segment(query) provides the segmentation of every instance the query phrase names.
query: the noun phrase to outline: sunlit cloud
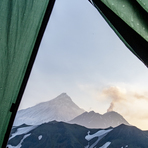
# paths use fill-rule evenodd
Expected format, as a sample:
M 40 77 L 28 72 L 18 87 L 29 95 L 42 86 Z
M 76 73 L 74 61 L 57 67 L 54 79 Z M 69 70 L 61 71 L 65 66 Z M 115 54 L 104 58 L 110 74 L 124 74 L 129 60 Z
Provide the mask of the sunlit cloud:
M 119 113 L 132 125 L 134 125 L 142 129 L 147 129 L 148 121 L 148 91 L 147 91 L 144 89 L 140 88 L 130 85 L 119 85 L 121 84 L 115 85 L 110 85 L 98 88 L 96 85 L 84 84 L 79 85 L 80 90 L 86 93 L 92 101 L 88 106 L 91 105 L 92 102 L 96 102 L 97 101 L 99 105 L 98 110 L 94 108 L 93 109 L 97 112 L 102 114 L 106 112 L 115 111 Z
M 147 92 L 145 91 L 139 91 L 139 93 L 136 89 L 135 91 L 128 89 L 126 89 L 114 86 L 110 86 L 112 87 L 104 88 L 102 91 L 103 96 L 107 99 L 111 100 L 111 102 L 108 109 L 107 108 L 108 113 L 110 111 L 115 111 L 119 113 L 125 117 L 130 123 L 135 125 L 141 128 L 144 128 L 144 126 L 142 127 L 140 122 L 138 121 L 140 120 L 144 122 L 145 122 L 145 126 L 148 122 L 148 101 Z

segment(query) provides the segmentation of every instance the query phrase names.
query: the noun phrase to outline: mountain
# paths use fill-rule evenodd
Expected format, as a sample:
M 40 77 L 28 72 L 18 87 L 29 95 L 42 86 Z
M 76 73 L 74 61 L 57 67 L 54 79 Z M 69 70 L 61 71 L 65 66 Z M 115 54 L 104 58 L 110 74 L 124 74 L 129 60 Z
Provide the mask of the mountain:
M 46 102 L 40 103 L 32 107 L 22 110 L 18 111 L 14 122 L 13 126 L 17 126 L 22 124 L 24 123 L 30 125 L 38 125 L 45 122 L 54 121 L 52 120 L 61 121 L 68 121 L 83 113 L 84 111 L 84 110 L 78 107 L 71 99 L 66 93 L 62 93 L 62 94 L 55 98 L 51 100 Z
M 148 148 L 148 136 L 147 138 L 148 133 L 146 131 L 142 131 L 139 129 L 133 126 L 128 126 L 123 124 L 119 126 L 114 128 L 100 129 L 91 129 L 78 125 L 74 124 L 70 124 L 62 122 L 52 121 L 53 122 L 46 123 L 36 126 L 28 126 L 24 124 L 20 126 L 14 127 L 9 139 L 7 147 L 10 148 L 47 148 L 47 147 L 52 148 Z
M 121 115 L 116 112 L 112 111 L 113 112 L 108 112 L 102 115 L 98 113 L 96 113 L 93 111 L 89 112 L 85 112 L 78 116 L 73 119 L 74 120 L 69 121 L 69 123 L 76 124 L 84 126 L 88 128 L 107 128 L 111 126 L 111 127 L 115 127 L 121 124 L 124 124 L 129 125 L 129 124 Z
M 100 141 L 100 145 L 107 141 L 110 141 L 111 142 L 111 146 L 110 144 L 109 148 L 148 148 L 148 132 L 144 131 L 141 130 L 136 127 L 132 126 L 129 126 L 122 124 L 112 130 L 109 134 Z
M 128 125 L 128 122 L 119 114 L 115 112 L 108 112 L 102 115 L 93 111 L 89 112 L 84 112 L 84 110 L 78 107 L 66 93 L 62 93 L 62 94 L 53 99 L 49 101 L 40 103 L 32 107 L 22 110 L 18 111 L 14 122 L 13 126 L 17 126 L 26 123 L 24 124 L 33 125 L 39 125 L 43 123 L 55 120 L 58 121 L 62 121 L 74 124 L 73 123 L 84 126 L 88 128 L 106 128 L 111 127 L 109 126 L 115 127 L 123 123 L 124 124 Z
M 87 146 L 88 146 L 88 139 L 89 141 L 91 137 L 90 137 L 89 133 L 96 133 L 97 137 L 102 136 L 102 138 L 109 132 L 113 129 L 102 130 L 94 129 L 88 129 L 84 127 L 74 124 L 70 124 L 62 122 L 52 121 L 53 122 L 45 123 L 44 123 L 38 126 L 28 126 L 24 124 L 20 126 L 16 127 L 15 126 L 13 130 L 11 133 L 8 143 L 7 147 L 10 148 L 15 148 L 13 147 L 19 148 L 17 147 L 28 148 L 48 148 L 46 147 L 53 148 L 83 148 Z M 89 142 L 90 146 L 94 144 L 96 140 L 94 136 L 93 135 L 94 139 Z

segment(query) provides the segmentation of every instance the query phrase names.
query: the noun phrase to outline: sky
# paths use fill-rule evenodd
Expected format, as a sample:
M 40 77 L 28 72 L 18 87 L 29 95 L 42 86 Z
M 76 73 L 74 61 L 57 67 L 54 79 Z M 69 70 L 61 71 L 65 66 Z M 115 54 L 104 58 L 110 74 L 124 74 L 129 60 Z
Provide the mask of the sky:
M 144 130 L 148 129 L 148 87 L 148 70 L 144 64 L 126 47 L 94 7 L 86 0 L 77 0 L 73 1 L 67 0 L 57 0 L 54 7 L 52 14 L 49 21 L 34 65 L 19 109 L 24 109 L 35 105 L 41 102 L 49 101 L 62 93 L 67 93 L 77 105 L 87 111 L 93 110 L 96 112 L 103 114 L 109 111 L 115 111 L 121 114 L 129 123 L 138 127 Z

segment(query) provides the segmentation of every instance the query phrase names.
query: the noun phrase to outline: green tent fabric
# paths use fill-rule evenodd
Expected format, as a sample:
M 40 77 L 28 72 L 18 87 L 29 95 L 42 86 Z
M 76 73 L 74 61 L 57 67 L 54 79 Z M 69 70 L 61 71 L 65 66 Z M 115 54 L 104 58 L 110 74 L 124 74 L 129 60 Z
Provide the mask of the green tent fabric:
M 148 1 L 146 0 L 136 0 L 138 1 L 128 0 L 91 0 L 91 2 L 97 9 L 102 15 L 115 32 L 130 50 L 147 66 L 148 66 L 147 50 L 148 46 Z
M 144 10 L 148 12 L 148 1 L 146 0 L 137 0 L 137 2 L 144 8 L 142 9 L 146 9 Z
M 16 111 L 28 79 L 35 57 L 40 41 L 41 37 L 38 37 L 43 34 L 42 25 L 45 29 L 44 20 L 47 22 L 46 16 L 47 10 L 52 9 L 54 0 L 0 0 L 0 20 L 1 18 L 0 27 L 0 136 L 0 147 L 5 146 L 12 122 L 15 116 Z M 90 0 L 92 3 L 98 10 L 121 39 L 130 50 L 142 61 L 148 66 L 147 50 L 148 46 L 148 4 L 147 0 Z M 50 14 L 49 12 L 47 16 Z
M 14 120 L 15 114 L 26 84 L 32 67 L 29 67 L 29 63 L 33 64 L 35 57 L 35 53 L 37 53 L 37 50 L 40 43 L 40 39 L 39 34 L 43 34 L 41 27 L 45 28 L 46 25 L 42 23 L 45 20 L 48 21 L 48 17 L 46 20 L 45 16 L 47 12 L 47 9 L 52 9 L 53 4 L 53 0 L 0 0 L 0 21 L 1 19 L 0 26 L 0 147 L 5 147 L 7 141 L 9 131 L 8 130 L 8 124 L 12 125 L 13 122 L 10 123 L 10 119 Z

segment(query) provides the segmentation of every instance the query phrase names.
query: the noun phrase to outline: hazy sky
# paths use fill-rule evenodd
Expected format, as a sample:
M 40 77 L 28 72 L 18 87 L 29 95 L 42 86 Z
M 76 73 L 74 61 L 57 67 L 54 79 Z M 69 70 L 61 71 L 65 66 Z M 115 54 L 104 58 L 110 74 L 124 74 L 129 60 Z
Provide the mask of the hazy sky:
M 130 52 L 108 25 L 96 9 L 86 0 L 57 0 L 56 2 L 42 42 L 25 92 L 20 109 L 23 109 L 34 105 L 40 102 L 51 100 L 64 92 L 66 92 L 78 106 L 88 111 L 93 110 L 102 114 L 108 111 L 116 111 L 125 117 L 125 118 L 130 124 L 135 125 L 142 129 L 148 129 L 148 90 L 147 92 L 148 84 L 148 70 L 142 62 Z

